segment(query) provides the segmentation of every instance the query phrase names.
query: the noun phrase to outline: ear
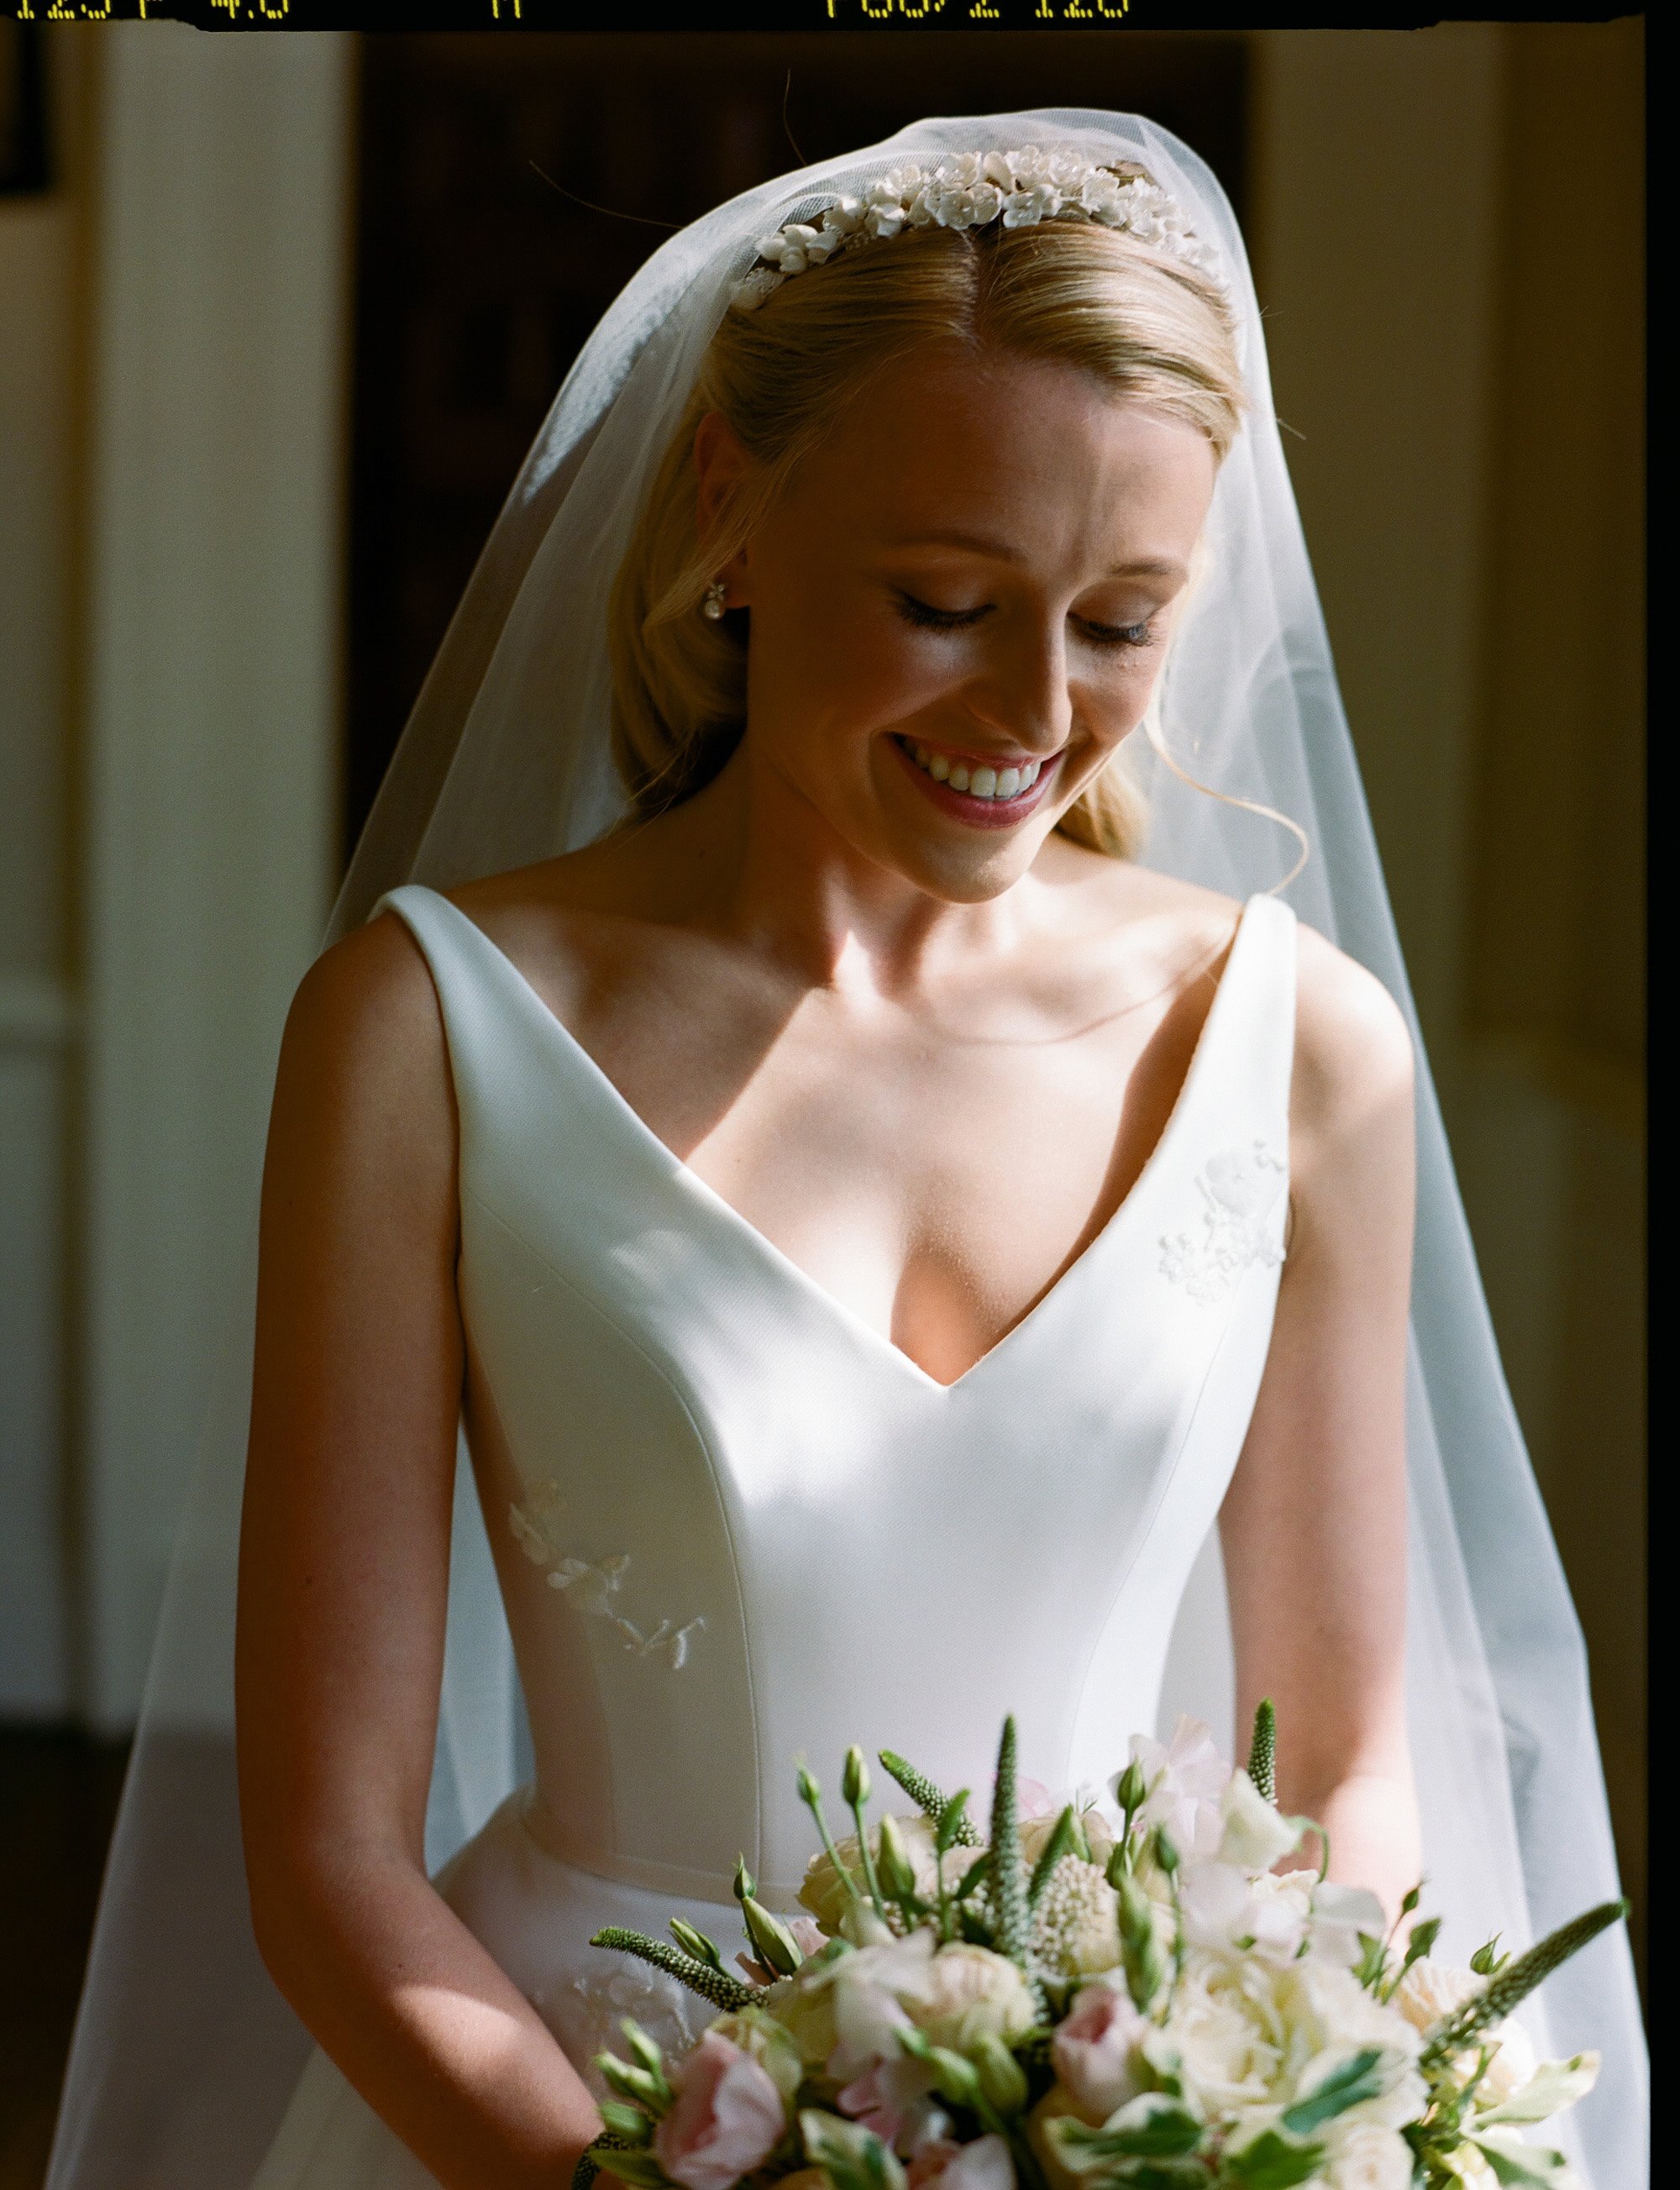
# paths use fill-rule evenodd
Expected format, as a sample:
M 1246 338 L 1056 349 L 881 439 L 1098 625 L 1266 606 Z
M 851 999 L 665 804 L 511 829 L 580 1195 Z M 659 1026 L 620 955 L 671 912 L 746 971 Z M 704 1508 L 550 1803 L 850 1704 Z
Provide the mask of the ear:
M 695 480 L 698 530 L 702 541 L 717 529 L 732 498 L 752 466 L 752 460 L 724 415 L 711 411 L 702 417 L 696 429 L 693 453 Z M 748 551 L 745 548 L 715 573 L 725 584 L 727 604 L 731 608 L 748 605 Z

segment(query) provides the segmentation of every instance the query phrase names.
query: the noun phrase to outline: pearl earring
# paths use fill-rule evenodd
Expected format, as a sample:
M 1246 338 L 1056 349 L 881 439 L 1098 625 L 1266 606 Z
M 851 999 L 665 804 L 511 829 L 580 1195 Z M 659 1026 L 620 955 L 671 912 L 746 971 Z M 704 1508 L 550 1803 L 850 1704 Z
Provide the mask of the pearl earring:
M 701 604 L 701 612 L 707 620 L 714 621 L 721 620 L 726 612 L 725 586 L 723 579 L 714 579 L 706 588 Z

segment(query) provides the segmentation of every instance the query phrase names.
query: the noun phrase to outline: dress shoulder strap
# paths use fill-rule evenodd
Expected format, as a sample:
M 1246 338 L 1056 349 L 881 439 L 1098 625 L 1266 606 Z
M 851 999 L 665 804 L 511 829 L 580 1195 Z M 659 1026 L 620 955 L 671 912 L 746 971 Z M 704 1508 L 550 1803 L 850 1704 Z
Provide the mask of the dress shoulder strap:
M 437 994 L 448 1048 L 450 1067 L 463 1122 L 480 1108 L 497 1075 L 494 1058 L 507 1044 L 508 998 L 497 993 L 515 977 L 468 916 L 440 893 L 424 885 L 409 882 L 384 894 L 367 914 L 370 922 L 385 911 L 395 914 L 406 925 L 428 966 Z
M 1292 909 L 1277 897 L 1257 894 L 1248 900 L 1223 974 L 1206 1037 L 1219 1053 L 1211 1063 L 1208 1092 L 1231 1132 L 1258 1135 L 1286 1149 L 1296 1034 L 1297 922 Z

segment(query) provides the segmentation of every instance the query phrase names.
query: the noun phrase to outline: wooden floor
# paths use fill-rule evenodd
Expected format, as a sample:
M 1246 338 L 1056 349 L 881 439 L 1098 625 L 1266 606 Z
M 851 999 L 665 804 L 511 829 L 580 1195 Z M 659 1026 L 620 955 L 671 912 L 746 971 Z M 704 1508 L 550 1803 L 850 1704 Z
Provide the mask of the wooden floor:
M 98 1743 L 72 1729 L 0 1725 L 0 2190 L 41 2190 L 65 2056 L 104 1862 L 126 1760 L 125 1746 Z

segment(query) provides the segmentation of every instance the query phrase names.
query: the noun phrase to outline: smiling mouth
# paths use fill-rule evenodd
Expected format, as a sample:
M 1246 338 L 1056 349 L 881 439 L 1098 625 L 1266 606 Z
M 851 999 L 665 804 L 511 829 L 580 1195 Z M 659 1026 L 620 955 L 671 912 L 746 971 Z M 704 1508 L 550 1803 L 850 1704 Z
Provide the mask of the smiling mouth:
M 890 740 L 904 757 L 922 791 L 943 809 L 983 826 L 1009 826 L 1036 807 L 1056 773 L 1060 754 L 1038 758 L 1026 757 L 998 764 L 975 756 L 956 753 L 894 734 Z

